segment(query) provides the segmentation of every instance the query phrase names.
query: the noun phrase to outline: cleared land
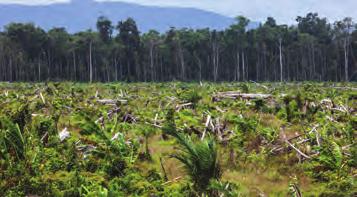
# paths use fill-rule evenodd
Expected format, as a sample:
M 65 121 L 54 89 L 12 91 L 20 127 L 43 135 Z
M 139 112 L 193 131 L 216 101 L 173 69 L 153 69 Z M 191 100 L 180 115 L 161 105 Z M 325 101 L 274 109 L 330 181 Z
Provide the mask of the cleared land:
M 338 84 L 326 83 L 263 83 L 203 83 L 199 84 L 175 82 L 171 83 L 121 83 L 99 84 L 63 83 L 34 84 L 30 83 L 0 83 L 0 193 L 6 196 L 23 196 L 28 195 L 51 196 L 194 196 L 202 194 L 213 196 L 285 196 L 289 194 L 297 196 L 348 196 L 356 195 L 357 153 L 356 143 L 357 117 L 357 84 L 353 83 Z

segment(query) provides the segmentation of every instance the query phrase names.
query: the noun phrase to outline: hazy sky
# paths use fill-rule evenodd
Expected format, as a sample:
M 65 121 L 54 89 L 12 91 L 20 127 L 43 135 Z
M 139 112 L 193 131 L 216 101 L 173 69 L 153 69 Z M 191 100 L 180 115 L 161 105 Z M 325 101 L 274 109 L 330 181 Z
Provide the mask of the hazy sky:
M 326 17 L 331 21 L 338 20 L 348 16 L 357 19 L 357 0 L 116 0 L 126 2 L 137 3 L 147 5 L 172 6 L 193 7 L 212 11 L 229 16 L 243 15 L 255 21 L 264 21 L 269 16 L 273 16 L 280 23 L 293 23 L 297 15 L 304 15 L 308 12 L 317 12 L 322 16 Z M 70 0 L 0 0 L 0 3 L 11 3 L 34 4 L 47 4 L 57 2 L 67 2 Z M 97 0 L 100 1 L 107 1 L 105 0 Z

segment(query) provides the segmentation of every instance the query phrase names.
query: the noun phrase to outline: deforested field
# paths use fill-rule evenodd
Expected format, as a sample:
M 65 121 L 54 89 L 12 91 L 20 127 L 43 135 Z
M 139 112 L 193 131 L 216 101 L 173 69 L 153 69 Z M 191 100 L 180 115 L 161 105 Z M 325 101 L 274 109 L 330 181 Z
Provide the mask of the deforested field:
M 248 196 L 356 196 L 357 154 L 356 140 L 357 130 L 357 83 L 349 83 L 183 83 L 179 82 L 161 83 L 68 83 L 0 83 L 0 196 L 91 196 L 95 197 L 118 196 L 211 196 L 215 197 Z

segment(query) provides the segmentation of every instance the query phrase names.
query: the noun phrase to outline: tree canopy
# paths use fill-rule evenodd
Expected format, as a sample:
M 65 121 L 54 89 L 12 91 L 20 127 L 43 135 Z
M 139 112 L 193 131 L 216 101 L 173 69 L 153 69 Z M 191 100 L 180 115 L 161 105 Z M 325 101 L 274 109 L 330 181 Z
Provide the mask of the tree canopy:
M 290 26 L 278 24 L 274 18 L 270 17 L 258 27 L 253 29 L 248 29 L 249 19 L 242 16 L 237 17 L 236 23 L 222 31 L 207 29 L 180 29 L 172 28 L 165 33 L 160 33 L 154 30 L 142 34 L 134 19 L 130 18 L 118 22 L 116 26 L 107 18 L 103 16 L 98 18 L 96 31 L 88 30 L 72 34 L 68 33 L 64 28 L 56 27 L 47 32 L 34 24 L 26 23 L 10 23 L 0 34 L 0 81 L 45 81 L 49 80 L 72 81 L 98 81 L 102 82 L 117 81 L 170 81 L 174 80 L 191 81 L 293 81 L 311 80 L 316 81 L 349 81 L 357 78 L 357 63 L 355 55 L 357 51 L 357 34 L 356 25 L 350 17 L 330 24 L 326 18 L 322 18 L 316 13 L 309 13 L 305 16 L 297 16 L 297 25 Z

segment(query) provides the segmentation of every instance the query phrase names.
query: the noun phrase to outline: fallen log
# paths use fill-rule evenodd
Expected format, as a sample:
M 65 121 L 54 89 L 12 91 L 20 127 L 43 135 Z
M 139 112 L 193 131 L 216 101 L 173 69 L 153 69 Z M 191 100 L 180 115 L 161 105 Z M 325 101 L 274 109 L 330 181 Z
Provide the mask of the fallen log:
M 176 106 L 176 111 L 178 112 L 183 109 L 186 108 L 194 106 L 193 105 L 193 103 L 184 103 L 186 104 L 181 104 Z
M 355 144 L 351 144 L 349 145 L 344 146 L 343 145 L 342 150 L 347 150 Z
M 287 140 L 285 140 L 286 143 L 297 152 L 302 156 L 306 158 L 307 159 L 311 159 L 311 157 L 305 154 L 297 148 Z
M 213 100 L 218 101 L 221 99 L 227 98 L 232 99 L 238 99 L 238 98 L 247 100 L 258 99 L 271 99 L 272 97 L 272 95 L 270 94 L 260 94 L 246 93 L 242 93 L 235 91 L 230 91 L 228 92 L 220 92 L 215 95 L 214 94 Z
M 223 126 L 220 124 L 220 120 L 218 117 L 216 120 L 216 129 L 215 127 L 217 138 L 218 136 L 218 140 L 221 141 L 223 140 L 221 128 L 223 130 L 225 129 L 221 127 Z
M 344 90 L 348 90 L 357 91 L 357 88 L 351 87 L 327 87 L 325 88 L 330 88 Z
M 66 129 L 68 128 L 64 128 L 59 134 L 60 141 L 63 142 L 65 139 L 70 137 L 70 134 L 68 130 Z
M 270 152 L 275 154 L 276 153 L 289 151 L 288 149 L 290 148 L 283 146 L 283 144 L 280 145 L 278 145 L 274 147 L 270 150 Z M 308 139 L 303 139 L 299 141 L 295 143 L 295 144 L 299 145 L 304 144 L 307 142 L 309 142 L 312 140 Z M 291 143 L 290 141 L 292 140 L 286 140 Z M 297 138 L 292 138 L 295 139 Z
M 209 124 L 211 120 L 211 116 L 209 115 L 208 114 L 207 119 L 205 124 L 205 128 L 201 138 L 202 141 L 205 137 Z
M 98 102 L 98 103 L 106 105 L 116 105 L 118 102 L 123 103 L 127 103 L 127 100 L 120 100 L 106 99 L 101 99 L 96 101 Z
M 136 123 L 138 121 L 136 117 L 129 113 L 128 113 L 124 115 L 122 119 L 123 122 L 132 123 Z
M 162 186 L 172 183 L 174 183 L 181 179 L 183 177 L 179 176 L 181 177 L 177 177 L 172 180 L 173 181 L 168 181 L 162 184 Z
M 156 125 L 157 124 L 158 114 L 157 112 L 154 119 L 154 124 Z

